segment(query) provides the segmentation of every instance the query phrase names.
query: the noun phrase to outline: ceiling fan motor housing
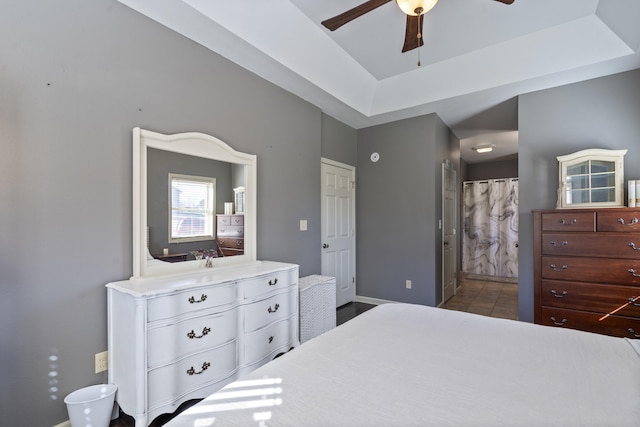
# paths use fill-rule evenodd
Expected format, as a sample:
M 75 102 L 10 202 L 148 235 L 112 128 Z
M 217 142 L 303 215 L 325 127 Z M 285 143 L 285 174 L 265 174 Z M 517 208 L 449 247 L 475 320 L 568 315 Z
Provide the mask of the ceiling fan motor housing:
M 399 7 L 406 15 L 415 16 L 419 16 L 424 14 L 430 11 L 436 4 L 439 0 L 396 0 L 396 2 Z

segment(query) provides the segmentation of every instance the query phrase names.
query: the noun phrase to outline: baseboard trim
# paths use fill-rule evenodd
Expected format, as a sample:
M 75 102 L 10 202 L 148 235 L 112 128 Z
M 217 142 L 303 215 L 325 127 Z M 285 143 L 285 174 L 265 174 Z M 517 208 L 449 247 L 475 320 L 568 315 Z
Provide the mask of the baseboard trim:
M 358 302 L 369 304 L 378 305 L 389 303 L 397 303 L 397 301 L 395 301 L 380 299 L 356 295 L 356 297 L 355 301 Z
M 518 284 L 518 278 L 495 276 L 476 274 L 472 273 L 468 273 L 462 272 L 463 279 L 476 280 L 480 280 L 498 282 L 511 283 Z

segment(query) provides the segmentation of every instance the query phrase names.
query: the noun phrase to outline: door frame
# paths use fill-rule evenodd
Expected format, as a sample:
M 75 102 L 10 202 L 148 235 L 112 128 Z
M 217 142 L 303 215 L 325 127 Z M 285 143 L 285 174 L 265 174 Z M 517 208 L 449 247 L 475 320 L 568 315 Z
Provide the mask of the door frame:
M 441 278 L 442 297 L 439 305 L 446 303 L 445 297 L 446 273 L 445 265 L 446 261 L 445 235 L 447 228 L 445 221 L 450 221 L 453 223 L 452 232 L 452 237 L 451 241 L 455 242 L 453 276 L 454 274 L 453 297 L 457 294 L 457 289 L 459 284 L 458 275 L 459 253 L 458 241 L 459 209 L 459 202 L 458 179 L 457 172 L 449 160 L 442 163 L 442 173 L 441 184 L 442 188 L 441 215 L 442 219 L 440 224 L 441 234 L 441 254 L 442 259 L 441 268 L 442 271 Z M 453 174 L 454 184 L 451 188 L 453 188 L 453 205 L 454 219 L 446 219 L 445 212 L 445 193 L 446 189 L 445 180 L 445 175 L 449 169 Z
M 350 208 L 351 216 L 350 221 L 352 225 L 351 238 L 351 244 L 352 248 L 350 261 L 353 273 L 354 302 L 356 299 L 357 276 L 356 261 L 356 188 L 356 167 L 352 165 L 347 164 L 323 157 L 321 157 L 321 172 L 322 170 L 322 164 L 340 168 L 347 170 L 350 174 L 352 195 L 350 203 Z M 325 214 L 322 208 L 322 200 L 324 197 L 322 180 L 321 182 L 321 241 L 324 236 L 322 230 L 325 223 Z M 321 255 L 321 274 L 324 274 L 326 266 L 324 264 L 324 257 Z M 321 174 L 321 180 L 325 178 Z

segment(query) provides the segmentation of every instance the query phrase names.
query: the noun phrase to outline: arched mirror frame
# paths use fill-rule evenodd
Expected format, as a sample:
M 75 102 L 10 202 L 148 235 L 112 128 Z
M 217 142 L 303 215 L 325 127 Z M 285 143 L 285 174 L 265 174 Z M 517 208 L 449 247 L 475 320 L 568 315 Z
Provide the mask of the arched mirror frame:
M 213 258 L 213 267 L 256 261 L 256 191 L 257 185 L 256 176 L 257 160 L 255 155 L 238 152 L 219 139 L 203 133 L 192 132 L 166 135 L 134 127 L 133 134 L 133 278 L 192 273 L 206 270 L 205 264 L 202 260 L 187 261 L 176 263 L 160 262 L 148 263 L 147 236 L 147 149 L 151 148 L 203 158 L 244 165 L 245 196 L 244 225 L 244 254 L 231 257 Z

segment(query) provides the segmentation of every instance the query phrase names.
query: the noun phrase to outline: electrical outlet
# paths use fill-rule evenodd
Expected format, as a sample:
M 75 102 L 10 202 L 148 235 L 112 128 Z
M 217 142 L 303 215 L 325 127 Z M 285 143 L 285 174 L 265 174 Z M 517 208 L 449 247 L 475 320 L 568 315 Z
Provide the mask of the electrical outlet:
M 406 280 L 405 285 L 406 283 L 406 287 L 407 289 L 411 289 L 412 287 L 412 281 L 410 280 Z
M 99 353 L 95 354 L 95 372 L 96 374 L 107 370 L 108 368 L 108 351 L 106 351 Z

